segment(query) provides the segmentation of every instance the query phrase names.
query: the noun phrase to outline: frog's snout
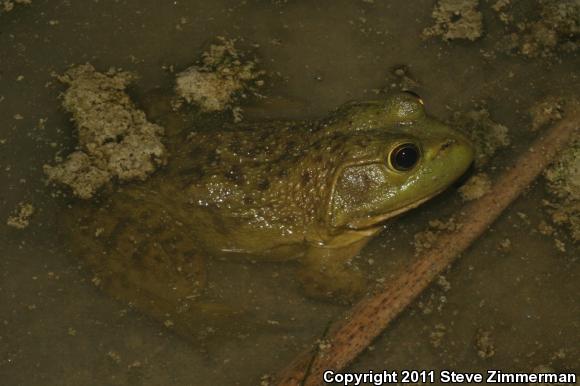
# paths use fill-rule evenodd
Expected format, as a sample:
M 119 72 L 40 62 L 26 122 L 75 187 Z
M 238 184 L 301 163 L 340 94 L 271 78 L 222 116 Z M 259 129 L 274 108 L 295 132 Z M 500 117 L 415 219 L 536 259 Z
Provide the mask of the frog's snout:
M 473 163 L 475 155 L 473 146 L 469 140 L 460 133 L 454 133 L 440 139 L 431 146 L 431 150 L 426 153 L 426 161 L 430 163 L 436 169 L 446 170 L 445 174 L 451 177 L 452 179 L 460 177 L 470 166 Z
M 455 163 L 462 169 L 462 173 L 469 169 L 469 167 L 473 164 L 475 157 L 475 152 L 474 147 L 470 140 L 462 135 L 459 135 L 456 137 L 443 142 L 441 146 L 441 151 L 449 152 L 450 157 L 452 157 Z

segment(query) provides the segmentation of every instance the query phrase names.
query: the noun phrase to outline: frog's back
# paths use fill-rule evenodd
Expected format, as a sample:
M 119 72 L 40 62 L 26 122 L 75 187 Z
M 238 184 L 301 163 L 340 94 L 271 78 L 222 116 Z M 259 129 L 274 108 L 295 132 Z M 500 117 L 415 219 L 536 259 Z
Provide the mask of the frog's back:
M 175 159 L 176 168 L 172 173 L 172 188 L 178 186 L 181 191 L 165 194 L 179 197 L 189 205 L 190 223 L 193 231 L 205 248 L 213 253 L 232 253 L 270 255 L 291 258 L 301 254 L 303 241 L 316 216 L 317 204 L 326 193 L 327 180 L 332 168 L 326 167 L 321 157 L 315 157 L 322 145 L 316 136 L 318 129 L 310 124 L 302 123 L 271 122 L 255 126 L 237 126 L 233 129 L 216 132 L 191 132 Z
M 220 179 L 231 182 L 235 185 L 259 189 L 269 177 L 284 177 L 284 165 L 288 166 L 301 157 L 311 144 L 313 140 L 307 140 L 315 129 L 306 124 L 279 122 L 271 122 L 258 125 L 250 125 L 237 126 L 218 131 L 190 132 L 177 152 L 174 170 L 178 175 L 189 177 L 184 183 L 204 184 Z

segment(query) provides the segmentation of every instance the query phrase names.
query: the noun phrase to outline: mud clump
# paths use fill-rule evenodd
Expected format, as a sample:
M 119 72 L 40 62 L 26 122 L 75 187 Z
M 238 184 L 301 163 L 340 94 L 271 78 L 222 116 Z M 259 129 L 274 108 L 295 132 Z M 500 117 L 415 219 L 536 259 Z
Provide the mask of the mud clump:
M 512 21 L 512 16 L 508 13 L 506 12 L 506 8 L 508 7 L 511 2 L 511 0 L 498 0 L 493 4 L 492 4 L 491 8 L 498 13 L 500 20 L 507 24 L 508 23 Z
M 481 197 L 491 190 L 491 180 L 486 173 L 479 173 L 469 178 L 467 182 L 458 189 L 463 201 L 469 201 L 477 199 Z
M 18 206 L 14 214 L 7 219 L 6 224 L 11 227 L 18 229 L 23 229 L 28 227 L 30 223 L 30 219 L 35 211 L 33 205 L 29 203 L 25 203 L 21 202 Z
M 484 329 L 479 329 L 476 334 L 475 338 L 474 343 L 475 348 L 479 357 L 483 359 L 488 359 L 494 356 L 496 352 L 495 345 L 493 341 L 491 331 L 483 330 Z
M 62 105 L 66 111 L 70 112 L 78 133 L 78 148 L 64 160 L 53 166 L 45 165 L 44 170 L 49 180 L 69 186 L 75 195 L 84 199 L 91 198 L 101 187 L 115 179 L 120 181 L 143 180 L 166 162 L 166 150 L 161 140 L 164 131 L 162 127 L 148 121 L 143 111 L 137 109 L 124 90 L 136 78 L 131 73 L 112 69 L 105 73 L 97 72 L 92 65 L 86 64 L 71 68 L 63 75 L 57 78 L 69 87 L 64 93 Z
M 531 131 L 536 131 L 550 124 L 562 119 L 564 110 L 566 104 L 564 98 L 552 96 L 549 96 L 533 106 L 530 111 L 531 123 Z
M 481 37 L 483 32 L 482 15 L 477 8 L 479 0 L 439 0 L 436 5 L 432 13 L 432 17 L 435 21 L 434 25 L 423 30 L 423 37 L 428 38 L 440 35 L 443 40 L 465 39 L 473 41 Z
M 16 5 L 30 5 L 32 2 L 32 0 L 0 0 L 0 14 L 3 12 L 9 12 L 13 10 Z
M 431 344 L 434 348 L 438 348 L 442 346 L 443 341 L 447 333 L 447 329 L 443 324 L 439 323 L 437 324 L 436 324 L 433 330 L 429 335 Z
M 445 221 L 435 220 L 429 221 L 429 226 L 426 230 L 419 232 L 414 235 L 414 240 L 413 245 L 415 249 L 415 255 L 417 256 L 431 249 L 440 235 L 445 232 L 449 233 L 459 229 L 458 225 L 455 221 L 455 218 L 452 217 Z
M 560 226 L 567 230 L 573 242 L 577 244 L 580 240 L 580 136 L 576 132 L 566 149 L 559 153 L 558 158 L 544 171 L 543 175 L 546 181 L 548 190 L 552 198 L 543 202 L 554 224 Z M 548 96 L 533 106 L 530 110 L 533 131 L 541 129 L 562 119 L 566 110 L 578 108 L 578 103 L 575 99 L 555 96 Z M 557 232 L 550 225 L 542 224 L 541 233 L 550 236 L 557 236 Z M 565 250 L 563 242 L 555 238 L 557 247 L 561 252 Z
M 513 30 L 501 44 L 505 51 L 517 53 L 530 58 L 543 57 L 551 57 L 560 52 L 577 52 L 579 47 L 578 39 L 580 35 L 580 2 L 573 0 L 538 0 L 539 13 L 535 18 L 531 19 L 526 16 L 519 18 L 506 10 L 507 4 L 500 4 L 501 6 L 493 7 L 499 14 L 500 20 Z
M 246 98 L 250 95 L 257 95 L 257 90 L 265 84 L 262 78 L 265 72 L 258 69 L 258 59 L 247 59 L 248 54 L 239 50 L 235 46 L 236 40 L 219 37 L 217 43 L 212 45 L 202 54 L 198 64 L 192 66 L 177 74 L 175 88 L 177 95 L 188 103 L 197 105 L 204 111 L 209 112 L 230 109 L 234 113 L 234 117 L 241 119 L 241 110 L 236 105 L 240 98 Z
M 545 203 L 552 220 L 556 225 L 563 226 L 569 233 L 574 243 L 580 243 L 580 135 L 576 136 L 569 146 L 562 152 L 556 161 L 550 167 L 545 170 L 544 175 L 547 182 L 547 186 L 554 199 Z

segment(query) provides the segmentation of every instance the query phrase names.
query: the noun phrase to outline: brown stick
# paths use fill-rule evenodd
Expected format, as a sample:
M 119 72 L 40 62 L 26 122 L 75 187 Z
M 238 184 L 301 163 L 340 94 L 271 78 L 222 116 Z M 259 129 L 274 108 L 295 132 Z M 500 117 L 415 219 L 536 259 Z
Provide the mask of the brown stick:
M 277 378 L 277 386 L 315 386 L 322 383 L 324 370 L 338 371 L 346 366 L 364 350 L 389 324 L 406 307 L 439 275 L 489 227 L 499 216 L 536 178 L 555 156 L 569 141 L 573 133 L 580 125 L 580 109 L 576 108 L 567 117 L 551 128 L 528 149 L 517 161 L 514 166 L 507 170 L 499 177 L 489 193 L 467 205 L 462 211 L 458 219 L 459 228 L 454 232 L 440 236 L 435 245 L 400 275 L 377 292 L 364 298 L 350 309 L 345 317 L 331 326 L 327 338 L 330 348 L 326 350 L 309 349 L 298 356 Z

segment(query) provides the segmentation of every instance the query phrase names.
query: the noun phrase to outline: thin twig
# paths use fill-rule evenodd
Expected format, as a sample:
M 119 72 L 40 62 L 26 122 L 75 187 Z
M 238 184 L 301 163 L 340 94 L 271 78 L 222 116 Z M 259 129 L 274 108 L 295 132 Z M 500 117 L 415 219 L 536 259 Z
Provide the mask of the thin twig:
M 375 294 L 369 295 L 353 306 L 345 316 L 331 327 L 327 339 L 331 348 L 322 352 L 314 353 L 312 349 L 302 353 L 277 377 L 277 386 L 314 386 L 322 384 L 324 370 L 338 371 L 346 366 L 364 350 L 424 289 L 468 248 L 476 239 L 480 237 L 499 216 L 537 177 L 556 155 L 569 141 L 572 135 L 580 127 L 580 109 L 576 109 L 570 111 L 564 119 L 549 129 L 522 154 L 513 166 L 505 171 L 497 180 L 489 193 L 465 206 L 458 218 L 457 231 L 440 236 L 435 245 L 395 279 L 389 282 Z M 313 355 L 315 359 L 309 364 Z M 308 374 L 304 371 L 308 368 Z

